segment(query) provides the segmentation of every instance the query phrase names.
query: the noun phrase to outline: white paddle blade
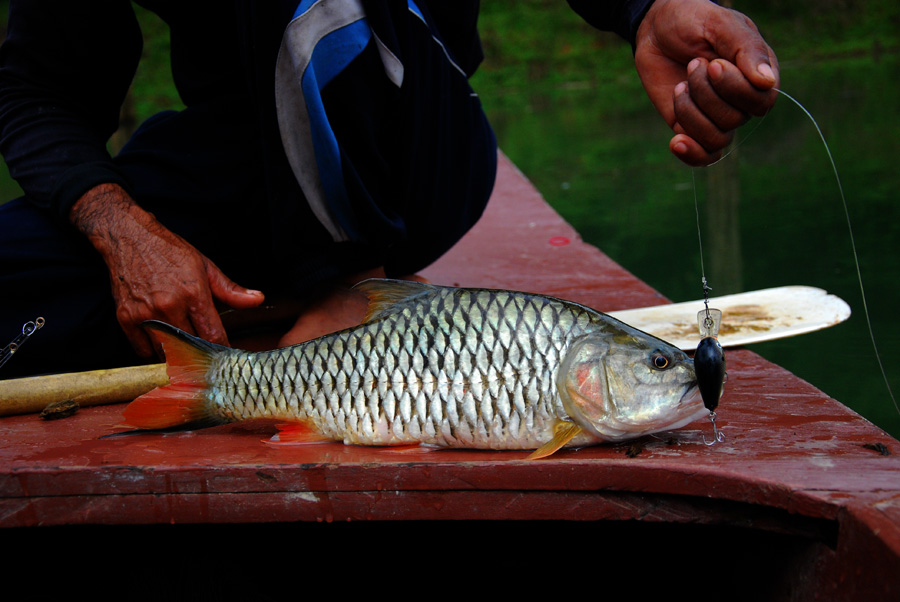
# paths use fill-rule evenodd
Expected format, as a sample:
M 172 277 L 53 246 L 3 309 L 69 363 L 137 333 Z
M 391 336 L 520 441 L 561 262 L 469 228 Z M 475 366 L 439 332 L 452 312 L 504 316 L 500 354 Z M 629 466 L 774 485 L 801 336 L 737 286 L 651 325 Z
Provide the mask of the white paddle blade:
M 723 347 L 739 346 L 798 335 L 830 327 L 846 320 L 852 314 L 849 305 L 840 298 L 821 289 L 807 286 L 785 286 L 711 298 L 708 304 L 722 311 L 721 326 L 718 339 Z M 686 351 L 695 349 L 701 338 L 697 326 L 697 312 L 704 307 L 703 299 L 688 302 L 612 312 L 608 312 L 610 316 L 664 340 Z

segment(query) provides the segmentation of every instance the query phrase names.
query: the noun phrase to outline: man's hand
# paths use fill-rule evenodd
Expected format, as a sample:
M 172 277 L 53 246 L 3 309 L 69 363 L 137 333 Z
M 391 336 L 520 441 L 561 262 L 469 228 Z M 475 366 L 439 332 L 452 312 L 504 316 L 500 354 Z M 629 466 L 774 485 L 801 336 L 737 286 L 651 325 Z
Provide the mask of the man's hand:
M 651 101 L 676 134 L 670 141 L 670 150 L 688 165 L 706 165 L 718 159 L 722 150 L 731 141 L 735 129 L 754 116 L 764 115 L 773 105 L 777 96 L 778 64 L 774 53 L 762 38 L 752 21 L 740 13 L 719 6 L 707 0 L 656 0 L 639 27 L 636 40 L 635 62 L 639 75 Z
M 77 201 L 70 214 L 71 222 L 84 233 L 99 252 L 109 268 L 112 292 L 117 306 L 118 321 L 138 354 L 150 358 L 154 351 L 153 344 L 141 325 L 145 320 L 154 319 L 164 321 L 212 342 L 228 345 L 225 331 L 214 304 L 215 299 L 235 308 L 247 308 L 259 305 L 265 299 L 261 292 L 240 287 L 225 276 L 212 262 L 183 239 L 162 226 L 153 216 L 136 205 L 122 188 L 113 184 L 104 184 L 92 189 Z

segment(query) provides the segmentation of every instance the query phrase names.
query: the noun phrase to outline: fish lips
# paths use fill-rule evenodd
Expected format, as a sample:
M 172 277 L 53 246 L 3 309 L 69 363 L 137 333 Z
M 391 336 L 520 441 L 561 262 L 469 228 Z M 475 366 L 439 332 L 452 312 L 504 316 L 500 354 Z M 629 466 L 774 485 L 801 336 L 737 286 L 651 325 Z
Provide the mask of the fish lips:
M 639 420 L 632 420 L 622 419 L 619 413 L 611 413 L 602 426 L 602 437 L 608 440 L 624 440 L 661 431 L 677 429 L 705 416 L 707 412 L 703 405 L 699 387 L 693 382 L 685 391 L 679 400 L 665 415 L 658 418 L 649 418 L 644 417 Z

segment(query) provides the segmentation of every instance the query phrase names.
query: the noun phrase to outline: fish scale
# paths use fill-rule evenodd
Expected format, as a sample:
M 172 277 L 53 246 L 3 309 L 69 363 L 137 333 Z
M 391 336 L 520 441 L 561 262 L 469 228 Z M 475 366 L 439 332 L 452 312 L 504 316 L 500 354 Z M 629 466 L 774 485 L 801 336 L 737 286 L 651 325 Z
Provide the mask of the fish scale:
M 162 338 L 173 383 L 142 396 L 125 410 L 128 423 L 151 429 L 194 422 L 199 424 L 267 417 L 307 426 L 307 432 L 281 431 L 287 440 L 301 442 L 322 438 L 367 445 L 428 444 L 438 446 L 503 449 L 537 449 L 543 456 L 563 446 L 622 440 L 685 424 L 703 413 L 691 359 L 676 348 L 585 306 L 541 295 L 481 289 L 460 289 L 397 281 L 369 281 L 360 285 L 371 298 L 369 314 L 362 325 L 290 347 L 255 354 L 208 343 L 158 322 L 151 329 Z

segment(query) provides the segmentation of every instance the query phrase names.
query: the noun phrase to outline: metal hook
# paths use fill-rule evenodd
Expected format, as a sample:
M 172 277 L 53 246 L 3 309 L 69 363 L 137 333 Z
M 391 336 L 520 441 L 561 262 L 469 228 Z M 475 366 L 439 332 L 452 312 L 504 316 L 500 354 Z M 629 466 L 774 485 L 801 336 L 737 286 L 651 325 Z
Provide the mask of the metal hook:
M 716 424 L 716 420 L 717 416 L 715 412 L 711 411 L 709 415 L 709 419 L 712 424 L 713 428 L 714 439 L 711 441 L 707 441 L 705 435 L 702 435 L 703 440 L 705 445 L 710 446 L 714 445 L 717 441 L 721 443 L 725 441 L 725 437 L 723 433 L 719 431 Z

